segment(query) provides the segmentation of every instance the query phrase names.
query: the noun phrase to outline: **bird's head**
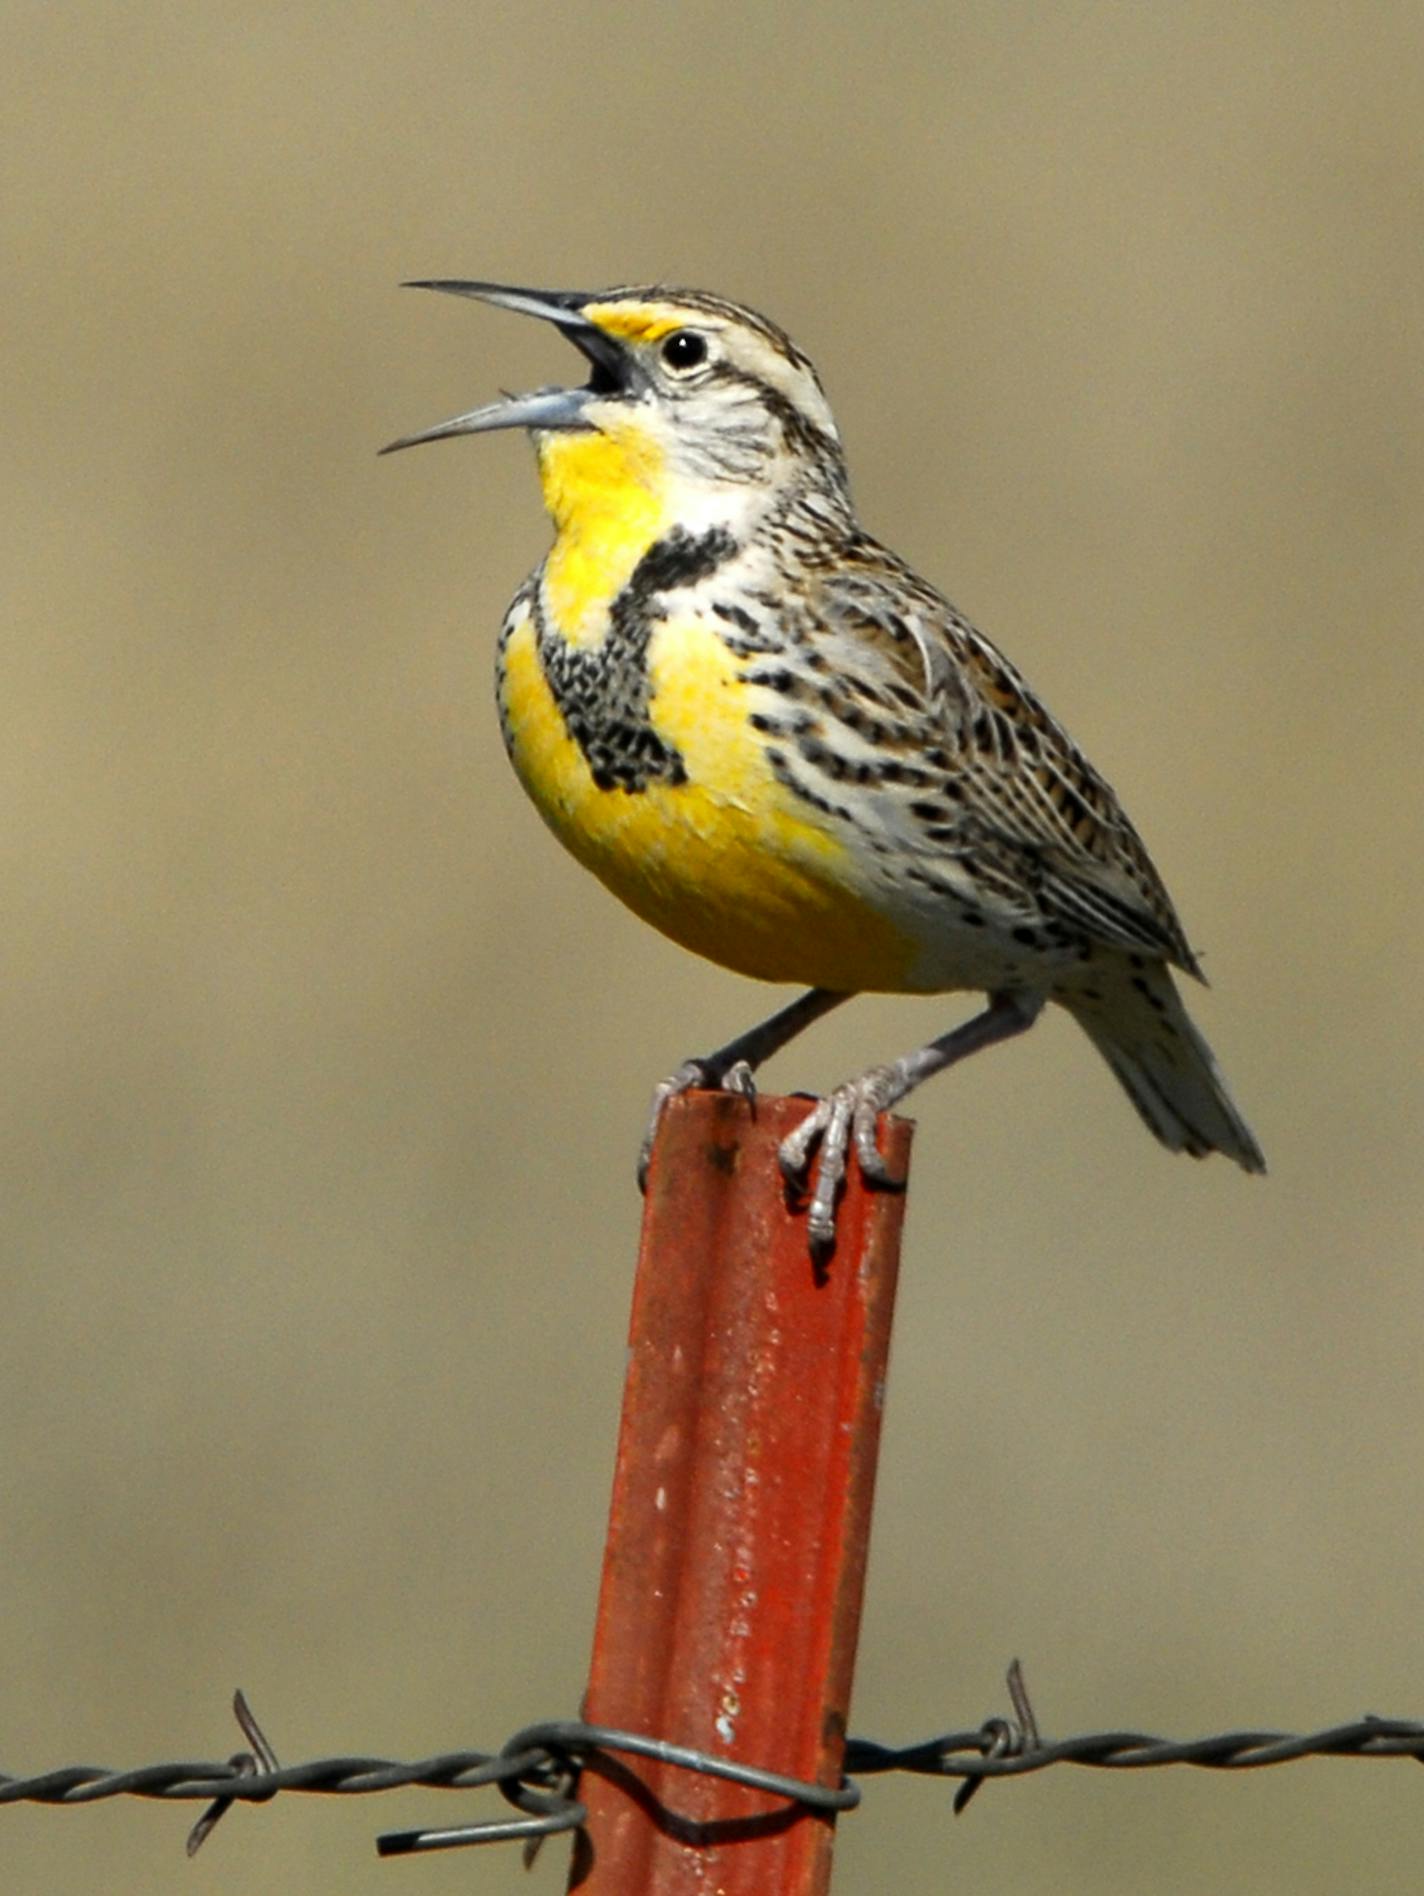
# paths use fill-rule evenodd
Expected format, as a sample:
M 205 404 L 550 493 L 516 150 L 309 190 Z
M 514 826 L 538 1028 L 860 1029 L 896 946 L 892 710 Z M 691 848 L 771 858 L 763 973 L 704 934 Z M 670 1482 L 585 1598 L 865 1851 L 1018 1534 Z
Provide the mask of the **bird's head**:
M 386 451 L 459 435 L 522 427 L 534 438 L 547 504 L 561 528 L 586 522 L 590 511 L 638 496 L 686 526 L 743 525 L 794 486 L 813 485 L 832 495 L 845 494 L 844 464 L 837 428 L 813 365 L 778 327 L 744 307 L 706 293 L 653 287 L 586 292 L 537 291 L 464 281 L 432 281 L 411 285 L 464 296 L 550 321 L 592 365 L 586 384 L 508 396 L 390 444 Z

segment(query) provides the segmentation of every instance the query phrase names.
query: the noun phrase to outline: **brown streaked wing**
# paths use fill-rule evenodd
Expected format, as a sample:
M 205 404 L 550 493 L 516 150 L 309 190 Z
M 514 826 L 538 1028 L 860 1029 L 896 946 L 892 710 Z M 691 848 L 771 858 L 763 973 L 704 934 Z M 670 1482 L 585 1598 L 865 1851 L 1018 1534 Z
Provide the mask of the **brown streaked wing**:
M 828 628 L 853 639 L 873 663 L 916 691 L 933 719 L 933 743 L 950 753 L 950 773 L 964 789 L 963 814 L 981 836 L 997 876 L 1010 876 L 1028 902 L 1105 944 L 1166 959 L 1200 978 L 1200 970 L 1161 878 L 1110 785 L 1096 772 L 1009 660 L 938 592 L 893 555 L 869 539 L 857 539 L 840 562 L 821 570 L 816 605 Z

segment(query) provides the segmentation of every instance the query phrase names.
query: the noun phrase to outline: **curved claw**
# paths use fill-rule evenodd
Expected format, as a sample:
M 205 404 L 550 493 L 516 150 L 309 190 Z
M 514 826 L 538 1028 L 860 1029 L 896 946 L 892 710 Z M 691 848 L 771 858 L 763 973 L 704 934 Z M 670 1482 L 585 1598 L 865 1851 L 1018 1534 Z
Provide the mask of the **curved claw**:
M 839 1087 L 819 1101 L 805 1119 L 782 1143 L 777 1156 L 783 1173 L 793 1184 L 803 1182 L 813 1149 L 819 1146 L 807 1215 L 808 1236 L 813 1251 L 826 1251 L 834 1245 L 836 1204 L 845 1179 L 848 1154 L 853 1141 L 863 1176 L 871 1185 L 886 1186 L 893 1182 L 890 1170 L 879 1151 L 876 1137 L 878 1116 L 895 1098 L 895 1076 L 889 1068 L 879 1067 Z
M 749 1062 L 744 1059 L 735 1062 L 724 1072 L 716 1083 L 719 1089 L 749 1100 L 755 1100 L 757 1093 L 754 1071 Z
M 701 1087 L 708 1082 L 702 1063 L 695 1059 L 688 1059 L 671 1075 L 656 1085 L 653 1093 L 648 1120 L 639 1153 L 637 1168 L 637 1180 L 640 1191 L 645 1192 L 653 1147 L 664 1110 L 670 1101 L 685 1092 Z
M 704 1057 L 688 1059 L 670 1076 L 655 1087 L 647 1123 L 638 1158 L 637 1177 L 639 1189 L 645 1192 L 653 1148 L 664 1111 L 671 1100 L 690 1090 L 708 1088 L 730 1092 L 752 1101 L 757 1095 L 752 1066 L 744 1059 L 734 1061 L 724 1069 L 720 1069 L 715 1059 Z

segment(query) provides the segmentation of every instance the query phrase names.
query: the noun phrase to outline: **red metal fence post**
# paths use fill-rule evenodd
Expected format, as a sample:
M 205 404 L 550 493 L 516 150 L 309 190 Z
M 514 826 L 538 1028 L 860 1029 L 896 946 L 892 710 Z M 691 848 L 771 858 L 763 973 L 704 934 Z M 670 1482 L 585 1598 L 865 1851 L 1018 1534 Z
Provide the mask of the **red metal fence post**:
M 585 1717 L 822 1784 L 839 1784 L 863 1587 L 904 1203 L 902 1192 L 865 1191 L 853 1162 L 839 1216 L 837 1249 L 823 1269 L 812 1268 L 802 1209 L 790 1203 L 776 1163 L 777 1144 L 808 1111 L 806 1099 L 694 1093 L 675 1100 L 665 1114 L 650 1175 L 630 1331 L 630 1355 Z M 773 1896 L 814 1896 L 829 1886 L 832 1819 L 720 1780 L 627 1756 L 586 1769 L 580 1793 L 590 1812 L 569 1885 L 583 1896 Z M 897 1178 L 906 1175 L 912 1129 L 908 1121 L 882 1119 L 880 1144 Z

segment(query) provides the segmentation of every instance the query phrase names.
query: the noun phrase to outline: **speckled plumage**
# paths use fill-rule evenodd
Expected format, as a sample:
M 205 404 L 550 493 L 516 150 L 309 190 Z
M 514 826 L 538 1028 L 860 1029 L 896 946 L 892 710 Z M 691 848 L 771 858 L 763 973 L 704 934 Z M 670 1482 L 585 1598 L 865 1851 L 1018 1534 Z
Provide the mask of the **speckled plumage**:
M 825 1105 L 792 1160 L 800 1164 L 818 1136 L 823 1148 L 812 1221 L 824 1241 L 847 1139 L 874 1170 L 873 1112 L 963 1052 L 1026 1026 L 1047 999 L 1063 1004 L 1084 1026 L 1159 1139 L 1196 1155 L 1218 1148 L 1257 1171 L 1262 1158 L 1176 993 L 1168 967 L 1200 973 L 1163 883 L 1116 797 L 1005 657 L 938 592 L 862 529 L 853 510 L 838 434 L 815 369 L 777 326 L 739 306 L 701 292 L 645 288 L 553 297 L 476 285 L 439 285 L 550 317 L 595 364 L 589 388 L 509 399 L 430 433 L 530 426 L 557 535 L 551 553 L 516 595 L 499 644 L 499 701 L 505 741 L 524 785 L 559 838 L 638 912 L 684 944 L 749 974 L 813 984 L 812 1017 L 852 991 L 986 991 L 989 1014 L 844 1090 L 839 1106 Z M 749 1069 L 807 1022 L 796 1008 L 681 1072 L 659 1094 Z

